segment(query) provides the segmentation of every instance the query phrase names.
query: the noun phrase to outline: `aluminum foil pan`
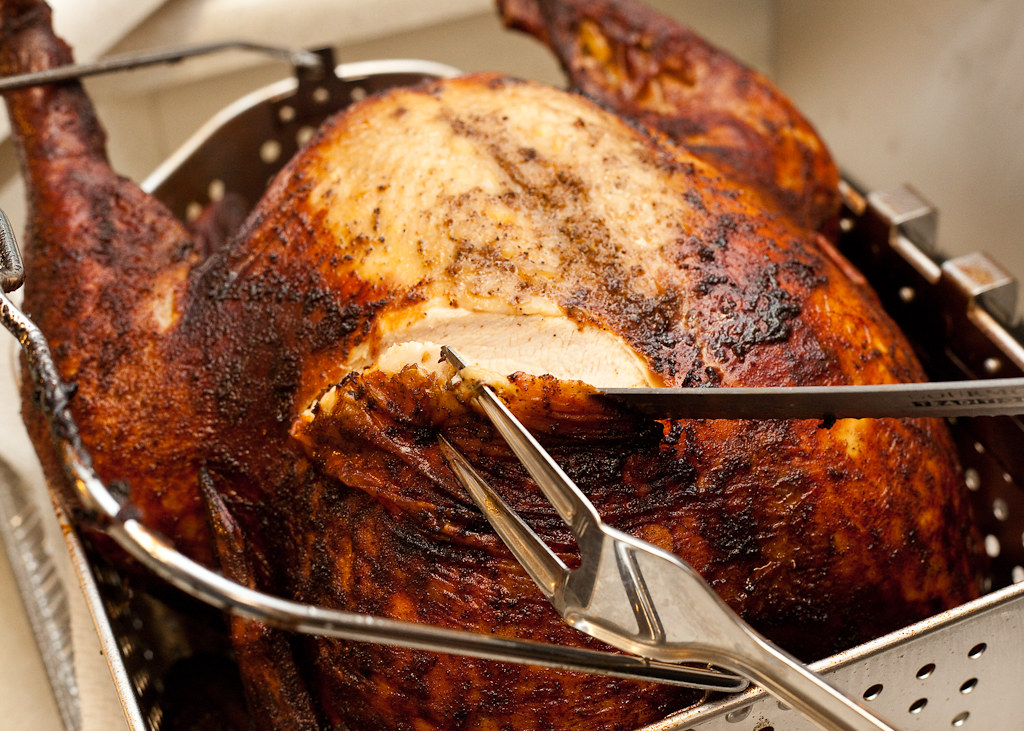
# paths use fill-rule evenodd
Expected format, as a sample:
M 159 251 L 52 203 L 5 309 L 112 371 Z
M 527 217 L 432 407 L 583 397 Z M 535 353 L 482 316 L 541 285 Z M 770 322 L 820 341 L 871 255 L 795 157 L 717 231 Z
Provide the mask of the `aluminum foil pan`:
M 53 518 L 42 510 L 31 487 L 6 461 L 0 460 L 0 541 L 9 559 L 16 585 L 22 599 L 61 718 L 67 728 L 77 728 L 79 713 L 77 680 L 74 673 L 68 595 L 56 564 L 54 551 L 62 549 L 49 539 L 46 523 Z

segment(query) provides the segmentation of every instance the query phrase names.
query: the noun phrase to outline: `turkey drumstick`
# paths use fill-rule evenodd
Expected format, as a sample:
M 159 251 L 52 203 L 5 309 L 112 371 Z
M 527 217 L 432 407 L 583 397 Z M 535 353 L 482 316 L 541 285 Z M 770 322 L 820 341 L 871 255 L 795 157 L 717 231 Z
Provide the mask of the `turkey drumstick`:
M 535 36 L 553 50 L 568 75 L 572 87 L 622 113 L 660 131 L 744 183 L 755 187 L 800 224 L 816 229 L 832 221 L 839 208 L 838 170 L 827 148 L 808 121 L 769 79 L 738 62 L 681 24 L 660 15 L 635 0 L 497 0 L 505 24 Z

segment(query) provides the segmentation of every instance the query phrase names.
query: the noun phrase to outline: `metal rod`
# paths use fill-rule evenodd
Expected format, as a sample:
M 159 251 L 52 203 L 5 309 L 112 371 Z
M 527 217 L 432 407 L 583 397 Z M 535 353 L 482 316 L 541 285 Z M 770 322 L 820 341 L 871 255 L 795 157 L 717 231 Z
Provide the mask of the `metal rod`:
M 323 59 L 312 51 L 288 49 L 243 41 L 230 40 L 162 50 L 134 53 L 91 62 L 67 65 L 41 71 L 19 74 L 0 79 L 0 92 L 26 88 L 40 85 L 57 83 L 120 71 L 155 65 L 176 63 L 189 58 L 231 50 L 252 51 L 281 59 L 298 68 L 323 68 Z
M 603 396 L 656 418 L 813 419 L 829 423 L 841 418 L 900 418 L 1016 415 L 1024 413 L 1024 377 L 956 381 L 867 385 L 698 388 L 608 388 L 598 391 Z

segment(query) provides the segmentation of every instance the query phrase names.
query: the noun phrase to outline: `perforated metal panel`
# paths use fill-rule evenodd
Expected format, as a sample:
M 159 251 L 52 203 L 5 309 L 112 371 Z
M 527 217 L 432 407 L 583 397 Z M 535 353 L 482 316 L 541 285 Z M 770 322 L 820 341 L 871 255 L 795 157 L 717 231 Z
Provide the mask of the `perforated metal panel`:
M 1015 585 L 979 600 L 813 666 L 854 699 L 859 699 L 898 729 L 937 729 L 947 728 L 1014 729 L 1024 726 L 1020 704 L 1013 700 L 1019 695 L 1024 673 L 1024 655 L 1014 640 L 1024 629 L 1024 587 Z M 716 729 L 724 731 L 815 730 L 816 726 L 761 691 L 751 691 L 736 697 L 705 704 L 648 727 L 649 731 Z

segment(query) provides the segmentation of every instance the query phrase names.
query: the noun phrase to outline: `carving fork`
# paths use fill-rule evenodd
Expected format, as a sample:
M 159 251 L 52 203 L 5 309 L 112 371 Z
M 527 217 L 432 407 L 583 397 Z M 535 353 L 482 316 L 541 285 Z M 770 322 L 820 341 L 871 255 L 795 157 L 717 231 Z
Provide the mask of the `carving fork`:
M 439 442 L 448 462 L 481 511 L 548 600 L 570 625 L 627 653 L 665 662 L 695 662 L 712 664 L 743 675 L 824 728 L 849 731 L 892 730 L 890 726 L 841 693 L 788 654 L 765 639 L 734 613 L 693 569 L 675 555 L 604 524 L 593 505 L 514 416 L 491 388 L 463 373 L 462 378 L 475 388 L 474 398 L 547 497 L 576 539 L 581 559 L 579 567 L 571 571 L 489 485 L 458 450 L 442 436 Z M 467 365 L 457 353 L 445 346 L 442 354 L 461 375 Z

